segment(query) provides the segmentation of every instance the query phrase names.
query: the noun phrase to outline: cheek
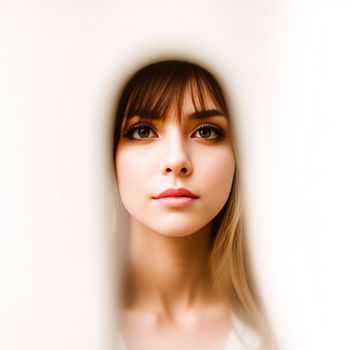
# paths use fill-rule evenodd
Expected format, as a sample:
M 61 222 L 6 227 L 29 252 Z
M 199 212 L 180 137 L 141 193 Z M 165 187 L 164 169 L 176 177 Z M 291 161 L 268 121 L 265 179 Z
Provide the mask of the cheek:
M 136 194 L 141 183 L 140 175 L 141 173 L 137 159 L 133 153 L 122 150 L 118 150 L 116 156 L 116 164 L 117 176 L 118 188 L 121 200 L 123 204 L 127 210 L 130 205 L 137 198 Z
M 144 210 L 145 203 L 150 195 L 150 194 L 147 188 L 147 183 L 146 179 L 150 178 L 154 165 L 153 158 L 146 155 L 144 150 L 140 152 L 141 148 L 124 147 L 120 147 L 116 155 L 116 164 L 118 188 L 121 200 L 126 210 L 133 216 L 137 215 Z
M 224 205 L 229 195 L 232 185 L 235 169 L 235 161 L 233 152 L 230 147 L 224 147 L 219 150 L 208 151 L 205 158 L 201 158 L 199 165 L 201 169 L 201 176 L 202 188 L 205 188 L 206 192 L 212 199 L 213 205 L 222 206 Z
M 233 152 L 229 150 L 226 151 L 216 157 L 215 169 L 216 171 L 216 177 L 218 181 L 223 184 L 227 184 L 231 185 L 232 183 L 233 178 L 235 170 L 235 163 L 234 159 Z

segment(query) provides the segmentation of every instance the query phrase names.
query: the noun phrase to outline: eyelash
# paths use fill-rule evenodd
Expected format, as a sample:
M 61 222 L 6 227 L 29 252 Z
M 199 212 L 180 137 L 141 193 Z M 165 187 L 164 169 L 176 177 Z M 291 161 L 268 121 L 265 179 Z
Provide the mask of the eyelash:
M 203 129 L 207 129 L 211 130 L 215 132 L 217 136 L 215 138 L 209 139 L 207 140 L 216 140 L 223 139 L 226 135 L 225 131 L 221 128 L 214 124 L 208 123 L 203 123 L 198 127 L 194 133 L 194 134 L 198 132 L 199 130 Z M 205 140 L 207 139 L 205 138 L 201 138 Z
M 194 131 L 192 135 L 198 132 L 199 130 L 204 129 L 208 129 L 215 132 L 217 136 L 213 138 L 199 138 L 203 140 L 216 141 L 222 139 L 226 136 L 226 132 L 221 128 L 214 124 L 208 123 L 203 123 Z M 132 136 L 134 132 L 140 128 L 148 128 L 152 130 L 152 132 L 156 133 L 154 130 L 153 126 L 150 125 L 146 123 L 142 122 L 143 123 L 138 123 L 128 128 L 124 135 L 126 137 L 131 140 L 141 141 L 150 139 L 148 137 L 144 138 L 138 138 L 140 139 L 135 138 Z

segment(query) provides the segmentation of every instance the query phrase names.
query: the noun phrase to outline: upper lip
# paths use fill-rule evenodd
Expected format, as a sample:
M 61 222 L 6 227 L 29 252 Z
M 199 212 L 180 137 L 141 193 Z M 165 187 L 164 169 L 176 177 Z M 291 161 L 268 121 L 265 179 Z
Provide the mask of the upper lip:
M 197 196 L 190 191 L 185 188 L 180 188 L 176 189 L 168 189 L 153 197 L 155 199 L 156 199 L 164 197 L 185 197 L 198 198 L 198 196 Z

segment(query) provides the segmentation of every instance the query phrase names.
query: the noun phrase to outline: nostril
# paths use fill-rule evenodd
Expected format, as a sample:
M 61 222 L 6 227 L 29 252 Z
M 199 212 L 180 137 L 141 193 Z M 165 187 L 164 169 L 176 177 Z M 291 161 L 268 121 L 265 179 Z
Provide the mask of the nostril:
M 176 169 L 171 167 L 166 167 L 168 168 L 165 168 L 164 172 L 167 174 L 172 173 L 174 170 L 176 174 L 177 173 L 186 174 L 186 175 L 189 174 L 189 171 L 187 167 L 182 167 L 181 169 L 177 170 Z

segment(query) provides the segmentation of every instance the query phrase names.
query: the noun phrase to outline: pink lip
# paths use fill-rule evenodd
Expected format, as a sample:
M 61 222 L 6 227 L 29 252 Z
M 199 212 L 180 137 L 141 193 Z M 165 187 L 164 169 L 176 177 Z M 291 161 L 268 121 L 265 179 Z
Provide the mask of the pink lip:
M 199 197 L 194 194 L 190 191 L 184 188 L 181 188 L 177 189 L 169 189 L 153 197 L 160 205 L 165 206 L 171 208 L 180 207 L 184 207 L 189 205 L 199 198 Z
M 156 196 L 155 196 L 152 198 L 157 199 L 167 197 L 188 197 L 196 199 L 199 197 L 197 196 L 190 191 L 184 188 L 180 188 L 178 189 L 167 189 L 167 190 L 162 192 Z

